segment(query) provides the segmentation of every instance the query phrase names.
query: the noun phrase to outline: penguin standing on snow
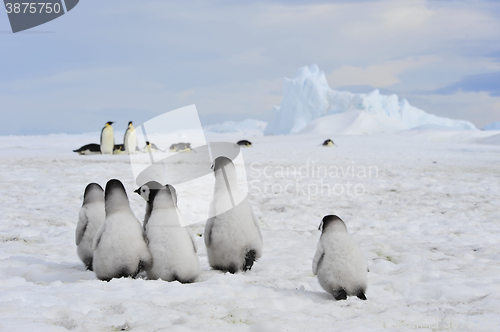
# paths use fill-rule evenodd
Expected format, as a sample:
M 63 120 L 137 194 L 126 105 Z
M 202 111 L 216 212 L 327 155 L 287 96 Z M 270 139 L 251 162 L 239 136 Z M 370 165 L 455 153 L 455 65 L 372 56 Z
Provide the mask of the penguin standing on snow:
M 114 123 L 110 121 L 106 123 L 101 132 L 100 145 L 100 150 L 102 154 L 113 154 L 114 146 L 115 146 L 114 133 L 112 126 L 110 126 Z
M 137 137 L 135 129 L 132 123 L 132 121 L 128 122 L 128 127 L 125 133 L 124 137 L 124 141 L 125 152 L 129 154 L 135 154 L 138 145 L 137 141 Z
M 128 198 L 123 184 L 119 180 L 113 179 L 107 182 L 105 190 L 105 208 L 106 216 L 105 221 L 96 234 L 93 243 L 94 254 L 93 263 L 93 269 L 99 279 L 108 281 L 113 278 L 128 277 L 135 277 L 143 268 L 147 269 L 151 267 L 152 263 L 152 258 L 147 245 L 141 225 L 130 209 Z
M 105 218 L 104 196 L 104 192 L 101 186 L 96 183 L 89 183 L 85 189 L 83 204 L 79 213 L 79 219 L 75 234 L 75 240 L 77 247 L 77 251 L 78 255 L 88 270 L 92 270 L 93 252 L 92 244 L 95 234 L 104 222 Z
M 242 195 L 238 188 L 236 169 L 231 160 L 225 157 L 217 157 L 214 162 L 215 184 L 214 195 L 211 207 L 213 217 L 208 220 L 205 227 L 204 238 L 207 249 L 209 263 L 212 268 L 233 273 L 240 271 L 250 270 L 256 260 L 261 257 L 263 242 L 257 220 L 248 201 Z
M 319 228 L 322 232 L 313 261 L 312 269 L 314 275 L 318 275 L 318 280 L 323 289 L 333 295 L 336 300 L 344 300 L 349 296 L 356 296 L 362 300 L 366 300 L 365 294 L 367 286 L 367 267 L 365 259 L 360 249 L 350 236 L 344 223 L 338 216 L 332 215 L 328 215 L 323 218 Z
M 177 198 L 175 188 L 170 185 L 163 186 L 157 182 L 151 181 L 134 191 L 146 200 L 148 204 L 147 211 L 144 223 L 146 236 L 148 240 L 149 249 L 153 259 L 153 264 L 151 268 L 146 270 L 147 275 L 149 279 L 161 279 L 167 281 L 178 281 L 182 283 L 190 283 L 194 281 L 199 274 L 200 270 L 196 247 L 192 233 L 187 227 L 180 227 L 184 224 L 182 215 L 177 207 Z

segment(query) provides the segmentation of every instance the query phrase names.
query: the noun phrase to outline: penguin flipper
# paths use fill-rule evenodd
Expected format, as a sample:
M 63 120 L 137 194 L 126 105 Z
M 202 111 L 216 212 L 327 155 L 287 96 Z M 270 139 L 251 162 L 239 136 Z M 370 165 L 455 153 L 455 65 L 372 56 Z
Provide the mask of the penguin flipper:
M 257 218 L 254 213 L 252 209 L 252 216 L 254 224 L 258 231 L 259 235 L 259 236 L 262 242 L 262 236 L 260 228 L 258 222 Z
M 195 253 L 197 253 L 197 247 L 195 243 L 195 239 L 193 234 L 192 232 L 188 230 L 188 233 L 192 243 L 193 247 Z
M 79 215 L 79 220 L 75 233 L 75 242 L 77 246 L 79 245 L 85 233 L 88 223 L 88 219 L 84 210 L 80 210 Z
M 207 248 L 209 248 L 211 244 L 211 234 L 214 221 L 215 218 L 211 218 L 209 219 L 208 219 L 205 227 L 204 238 L 205 244 Z
M 313 259 L 313 261 L 312 270 L 314 275 L 317 275 L 318 270 L 320 266 L 325 254 L 324 249 L 320 241 L 317 248 L 317 250 Z
M 102 236 L 105 230 L 106 223 L 103 223 L 101 227 L 100 227 L 95 235 L 93 242 L 92 247 L 94 251 L 96 250 L 100 242 Z

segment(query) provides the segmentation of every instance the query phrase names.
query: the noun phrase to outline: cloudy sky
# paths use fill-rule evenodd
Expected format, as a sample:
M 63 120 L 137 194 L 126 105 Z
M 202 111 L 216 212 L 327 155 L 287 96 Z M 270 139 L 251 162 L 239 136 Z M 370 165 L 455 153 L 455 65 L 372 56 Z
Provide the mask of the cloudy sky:
M 156 115 L 190 104 L 196 104 L 204 125 L 230 120 L 253 118 L 270 121 L 272 105 L 280 105 L 283 77 L 293 77 L 299 67 L 316 63 L 325 73 L 332 89 L 366 93 L 378 87 L 383 93 L 395 93 L 408 99 L 411 104 L 437 115 L 470 120 L 479 127 L 500 119 L 500 1 L 395 0 L 385 1 L 242 1 L 228 0 L 216 1 L 82 0 L 72 11 L 55 20 L 24 32 L 12 34 L 6 12 L 0 13 L 0 106 L 1 118 L 0 135 L 17 134 L 74 133 L 97 131 L 109 120 L 116 121 L 115 129 L 125 128 L 129 119 L 138 124 Z

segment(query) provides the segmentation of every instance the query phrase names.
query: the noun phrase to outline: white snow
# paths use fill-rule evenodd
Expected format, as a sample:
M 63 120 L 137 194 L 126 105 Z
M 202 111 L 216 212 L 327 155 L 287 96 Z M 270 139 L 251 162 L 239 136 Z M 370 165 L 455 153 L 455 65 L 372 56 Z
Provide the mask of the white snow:
M 357 110 L 353 110 L 342 113 L 325 116 L 312 121 L 303 129 L 298 133 L 303 134 L 331 135 L 333 134 L 368 134 L 388 132 L 392 132 L 405 129 L 401 123 L 394 119 L 382 114 L 369 114 L 365 112 Z
M 354 110 L 360 110 L 371 115 L 384 115 L 399 122 L 403 127 L 408 129 L 427 124 L 431 124 L 458 129 L 476 129 L 474 125 L 468 121 L 439 117 L 425 112 L 413 106 L 405 99 L 400 99 L 395 93 L 389 96 L 380 94 L 377 89 L 367 94 L 358 94 L 337 91 L 330 88 L 324 74 L 314 63 L 313 65 L 300 68 L 293 79 L 284 78 L 283 95 L 281 105 L 273 108 L 273 118 L 265 130 L 265 135 L 283 135 L 297 133 L 307 126 L 312 120 L 323 117 L 327 115 L 341 113 Z
M 321 147 L 325 136 L 313 135 L 254 137 L 252 148 L 241 149 L 248 167 L 249 200 L 259 221 L 264 241 L 264 254 L 249 272 L 232 275 L 209 270 L 203 237 L 196 237 L 202 273 L 196 283 L 186 285 L 146 279 L 117 279 L 108 283 L 97 280 L 94 273 L 85 270 L 77 255 L 74 234 L 84 188 L 90 182 L 106 183 L 111 177 L 124 181 L 134 214 L 142 221 L 145 207 L 143 199 L 132 192 L 136 188 L 127 155 L 80 156 L 70 151 L 95 140 L 94 135 L 0 136 L 0 212 L 0 331 L 32 331 L 101 331 L 120 330 L 143 331 L 301 331 L 305 330 L 326 331 L 403 331 L 417 329 L 421 331 L 497 331 L 500 323 L 500 175 L 500 146 L 476 144 L 480 131 L 421 129 L 388 134 L 358 135 L 331 135 L 337 147 Z M 369 265 L 367 301 L 352 298 L 337 302 L 320 287 L 311 267 L 319 236 L 318 226 L 323 216 L 335 213 L 345 221 L 350 235 L 359 245 Z M 232 142 L 241 138 L 239 133 L 210 135 L 214 139 Z M 195 234 L 203 234 L 204 222 L 190 226 Z M 194 211 L 198 202 L 180 196 Z
M 500 121 L 495 121 L 481 128 L 483 130 L 500 130 Z

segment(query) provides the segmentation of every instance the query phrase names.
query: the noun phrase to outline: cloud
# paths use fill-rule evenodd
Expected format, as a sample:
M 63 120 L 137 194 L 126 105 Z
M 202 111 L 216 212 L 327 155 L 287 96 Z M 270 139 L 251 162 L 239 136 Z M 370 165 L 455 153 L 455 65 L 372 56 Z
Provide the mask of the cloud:
M 396 61 L 391 61 L 380 64 L 369 66 L 365 68 L 345 65 L 336 70 L 327 76 L 327 78 L 332 88 L 351 85 L 368 85 L 376 87 L 388 87 L 395 84 L 400 83 L 399 74 L 411 68 L 418 68 L 437 60 L 430 57 L 424 57 L 422 58 L 412 58 Z
M 495 72 L 473 75 L 463 77 L 461 80 L 453 84 L 433 91 L 434 93 L 441 94 L 452 94 L 458 91 L 473 92 L 488 92 L 492 96 L 500 96 L 500 71 Z

